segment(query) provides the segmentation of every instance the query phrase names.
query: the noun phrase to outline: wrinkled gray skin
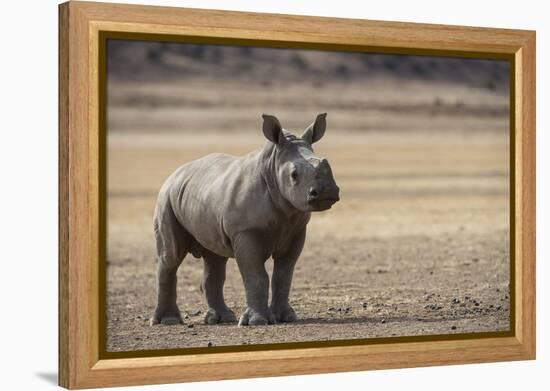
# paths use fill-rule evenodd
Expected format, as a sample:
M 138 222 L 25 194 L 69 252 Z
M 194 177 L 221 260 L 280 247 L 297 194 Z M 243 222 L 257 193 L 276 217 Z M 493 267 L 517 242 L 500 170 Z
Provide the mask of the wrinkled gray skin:
M 327 160 L 315 155 L 311 146 L 323 136 L 326 126 L 325 114 L 320 114 L 299 138 L 282 129 L 277 117 L 263 114 L 263 132 L 268 141 L 264 147 L 243 157 L 236 157 L 224 154 L 212 154 L 181 166 L 164 183 L 159 194 L 155 212 L 154 223 L 158 262 L 157 279 L 158 303 L 150 325 L 183 323 L 176 301 L 176 271 L 188 251 L 204 260 L 202 287 L 209 307 L 204 322 L 211 324 L 237 321 L 234 313 L 226 306 L 223 295 L 227 259 L 235 257 L 246 289 L 247 308 L 240 318 L 239 325 L 260 325 L 294 321 L 297 317 L 288 300 L 294 267 L 303 247 L 311 212 L 329 209 L 339 198 L 339 191 Z M 269 256 L 274 258 L 271 305 L 268 306 L 269 279 L 264 265 Z

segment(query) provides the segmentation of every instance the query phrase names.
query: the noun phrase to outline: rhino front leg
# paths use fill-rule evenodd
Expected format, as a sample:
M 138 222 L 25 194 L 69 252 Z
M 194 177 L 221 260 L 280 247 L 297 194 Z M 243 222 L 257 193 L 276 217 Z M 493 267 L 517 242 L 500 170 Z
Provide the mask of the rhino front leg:
M 269 278 L 265 268 L 265 262 L 269 256 L 266 252 L 265 239 L 260 235 L 252 233 L 241 233 L 234 239 L 234 247 L 237 264 L 244 283 L 247 303 L 247 308 L 240 318 L 239 322 L 239 326 L 253 325 L 265 325 L 275 323 L 273 315 L 268 307 L 269 283 Z
M 211 324 L 236 322 L 235 314 L 228 308 L 224 300 L 223 290 L 226 274 L 226 270 L 227 258 L 215 254 L 205 249 L 203 251 L 204 267 L 202 285 L 203 290 L 205 294 L 208 306 L 208 310 L 205 317 L 205 324 Z
M 274 266 L 272 280 L 272 293 L 271 310 L 277 322 L 292 322 L 298 319 L 294 310 L 289 303 L 289 297 L 294 269 L 296 263 L 303 248 L 306 232 L 305 229 L 295 237 L 289 249 L 281 254 L 274 254 Z

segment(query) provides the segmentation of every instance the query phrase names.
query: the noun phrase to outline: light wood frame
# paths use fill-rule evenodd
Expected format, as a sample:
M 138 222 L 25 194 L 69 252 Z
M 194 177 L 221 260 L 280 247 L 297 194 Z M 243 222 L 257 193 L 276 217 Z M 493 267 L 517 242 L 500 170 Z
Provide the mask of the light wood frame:
M 535 34 L 531 31 L 466 27 L 219 11 L 81 2 L 70 2 L 59 5 L 59 384 L 68 388 L 83 388 L 301 374 L 528 359 L 535 359 Z M 512 336 L 505 337 L 373 344 L 243 352 L 190 354 L 174 356 L 102 359 L 99 353 L 99 338 L 100 241 L 99 212 L 100 166 L 98 41 L 102 31 L 158 34 L 204 38 L 247 40 L 301 44 L 308 46 L 322 45 L 399 53 L 430 52 L 455 53 L 477 57 L 501 55 L 514 63 L 511 120 L 514 135 L 511 167 L 515 179 L 513 212 L 515 241 L 512 245 L 514 260 L 512 274 L 514 281 Z

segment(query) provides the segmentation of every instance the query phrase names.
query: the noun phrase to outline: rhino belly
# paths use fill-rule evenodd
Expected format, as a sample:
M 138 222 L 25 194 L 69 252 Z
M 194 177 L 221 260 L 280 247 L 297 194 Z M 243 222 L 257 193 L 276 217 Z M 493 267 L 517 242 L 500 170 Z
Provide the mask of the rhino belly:
M 187 222 L 184 226 L 200 246 L 218 255 L 226 257 L 234 257 L 233 249 L 225 237 L 225 236 L 216 226 L 207 224 L 207 220 L 202 220 L 205 222 L 197 224 L 194 222 Z

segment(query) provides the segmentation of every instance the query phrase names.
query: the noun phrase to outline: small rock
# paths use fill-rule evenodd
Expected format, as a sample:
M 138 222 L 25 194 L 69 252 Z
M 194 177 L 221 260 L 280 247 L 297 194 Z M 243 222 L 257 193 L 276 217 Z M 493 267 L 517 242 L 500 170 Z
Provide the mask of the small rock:
M 193 328 L 194 326 L 194 324 L 189 324 L 188 323 L 187 328 Z
M 442 309 L 444 307 L 434 304 L 429 304 L 431 305 L 427 305 L 423 308 L 427 309 L 434 310 L 434 311 Z
M 192 313 L 189 314 L 192 316 L 197 316 L 201 314 L 201 310 L 198 310 Z
M 453 325 L 451 328 L 452 330 L 456 330 L 457 328 L 457 327 Z
M 386 319 L 382 319 L 381 322 L 382 324 L 386 323 Z
M 456 298 L 455 297 L 452 301 L 453 304 L 459 304 L 460 302 L 460 300 Z
M 329 306 L 328 311 L 335 311 L 336 310 L 335 307 L 330 307 Z
M 368 303 L 367 302 L 363 302 L 362 305 L 363 308 L 366 309 L 368 305 Z
M 214 346 L 213 345 L 213 343 L 212 342 L 208 342 L 207 346 L 210 347 Z

